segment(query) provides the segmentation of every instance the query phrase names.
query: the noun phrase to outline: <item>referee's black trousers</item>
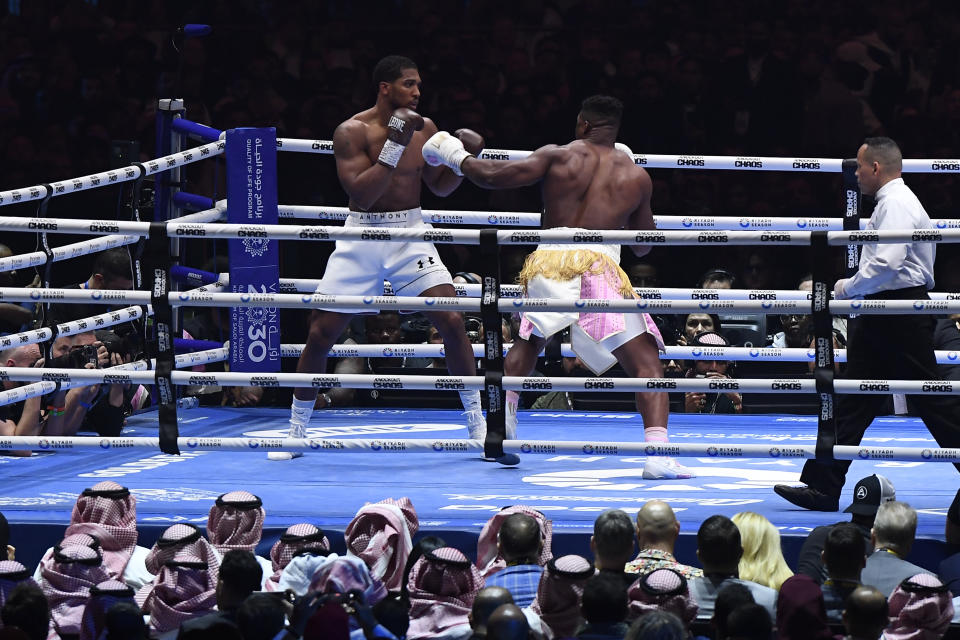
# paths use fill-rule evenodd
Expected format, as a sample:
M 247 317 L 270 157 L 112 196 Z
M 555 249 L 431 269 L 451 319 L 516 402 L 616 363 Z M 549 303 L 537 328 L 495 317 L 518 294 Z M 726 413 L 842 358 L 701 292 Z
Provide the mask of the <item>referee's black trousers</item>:
M 942 380 L 936 362 L 932 340 L 935 318 L 931 315 L 862 315 L 849 321 L 846 377 L 852 379 L 897 379 Z M 916 409 L 931 434 L 941 447 L 960 448 L 960 395 L 909 395 L 911 406 Z M 837 418 L 837 445 L 859 445 L 866 430 L 885 404 L 881 394 L 843 394 L 837 396 L 835 411 Z M 840 496 L 851 460 L 836 460 L 827 464 L 808 459 L 803 468 L 800 481 L 830 496 Z M 867 299 L 929 299 L 925 287 L 914 287 L 871 294 Z

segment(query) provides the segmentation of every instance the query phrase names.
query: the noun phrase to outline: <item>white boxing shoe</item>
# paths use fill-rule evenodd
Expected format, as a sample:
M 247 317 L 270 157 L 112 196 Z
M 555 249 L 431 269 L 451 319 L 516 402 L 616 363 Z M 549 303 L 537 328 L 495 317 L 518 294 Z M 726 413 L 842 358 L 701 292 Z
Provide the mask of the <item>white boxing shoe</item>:
M 289 460 L 303 456 L 302 452 L 277 451 L 268 453 L 268 460 Z M 290 422 L 289 432 L 287 437 L 301 439 L 306 437 L 305 425 L 294 422 Z
M 662 479 L 686 479 L 696 477 L 695 473 L 689 469 L 677 463 L 673 458 L 665 456 L 648 456 L 644 466 L 642 475 L 643 479 L 653 480 Z

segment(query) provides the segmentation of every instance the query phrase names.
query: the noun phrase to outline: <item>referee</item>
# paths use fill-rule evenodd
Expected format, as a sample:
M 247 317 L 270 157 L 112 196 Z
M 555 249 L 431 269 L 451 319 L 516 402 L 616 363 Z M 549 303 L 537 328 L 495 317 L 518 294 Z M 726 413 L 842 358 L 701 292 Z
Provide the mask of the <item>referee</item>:
M 935 319 L 930 315 L 862 315 L 849 322 L 847 377 L 854 379 L 908 379 L 931 380 L 942 379 L 936 364 L 932 338 Z M 936 244 L 932 243 L 863 244 L 858 272 L 849 278 L 837 280 L 834 289 L 834 299 L 927 299 L 934 282 L 933 276 Z M 867 138 L 858 150 L 856 175 L 862 193 L 876 198 L 876 206 L 865 230 L 933 229 L 930 218 L 917 197 L 902 179 L 902 154 L 897 144 L 888 137 Z M 807 486 L 775 485 L 774 492 L 790 502 L 807 510 L 837 511 L 846 473 L 851 461 L 836 460 L 826 463 L 809 460 L 805 463 L 800 480 Z M 941 447 L 960 447 L 960 399 L 956 396 L 914 395 L 912 402 L 929 431 Z M 837 445 L 859 445 L 864 433 L 883 405 L 872 395 L 839 395 L 837 402 Z

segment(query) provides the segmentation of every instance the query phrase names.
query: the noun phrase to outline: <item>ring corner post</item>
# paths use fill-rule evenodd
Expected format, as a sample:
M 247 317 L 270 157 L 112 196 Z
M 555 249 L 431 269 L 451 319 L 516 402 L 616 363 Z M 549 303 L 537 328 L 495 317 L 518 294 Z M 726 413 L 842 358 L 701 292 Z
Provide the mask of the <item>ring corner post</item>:
M 496 228 L 480 230 L 480 249 L 482 269 L 481 310 L 481 318 L 484 328 L 484 390 L 488 399 L 486 439 L 484 443 L 484 456 L 498 459 L 504 455 L 503 444 L 506 434 L 506 414 L 505 397 L 502 381 L 504 364 L 501 321 L 499 308 L 500 268 L 500 254 Z

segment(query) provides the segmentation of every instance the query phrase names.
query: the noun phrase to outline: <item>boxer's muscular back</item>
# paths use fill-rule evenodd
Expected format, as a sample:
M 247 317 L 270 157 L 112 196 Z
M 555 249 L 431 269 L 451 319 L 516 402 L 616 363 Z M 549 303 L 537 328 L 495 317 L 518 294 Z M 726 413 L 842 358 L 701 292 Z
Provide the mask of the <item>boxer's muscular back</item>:
M 631 214 L 648 202 L 650 195 L 649 179 L 644 179 L 646 172 L 631 161 L 625 153 L 613 148 L 578 140 L 553 150 L 553 160 L 542 184 L 544 207 L 542 228 L 563 227 L 580 227 L 590 229 L 620 229 L 628 226 Z

